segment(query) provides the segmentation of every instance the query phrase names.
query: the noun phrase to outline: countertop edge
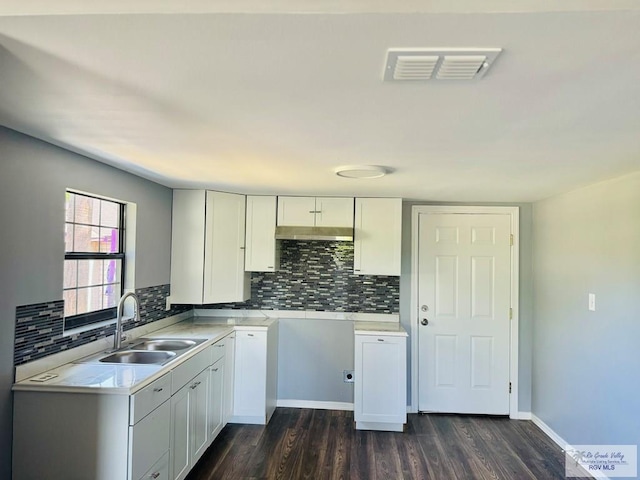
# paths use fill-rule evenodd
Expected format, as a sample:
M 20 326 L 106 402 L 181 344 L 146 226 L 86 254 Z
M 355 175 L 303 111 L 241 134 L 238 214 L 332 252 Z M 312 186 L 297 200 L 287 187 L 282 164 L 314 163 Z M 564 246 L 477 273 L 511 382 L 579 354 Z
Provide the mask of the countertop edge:
M 234 331 L 243 330 L 266 330 L 279 321 L 277 318 L 259 319 L 254 318 L 246 319 L 234 319 L 230 322 L 219 317 L 214 318 L 200 317 L 193 316 L 175 324 L 144 334 L 144 338 L 207 338 L 201 344 L 179 357 L 175 361 L 158 367 L 157 371 L 151 373 L 130 387 L 92 387 L 77 385 L 70 385 L 35 383 L 31 380 L 46 373 L 59 374 L 73 365 L 87 365 L 88 370 L 94 364 L 90 363 L 85 364 L 70 362 L 45 372 L 42 372 L 13 384 L 12 391 L 17 392 L 62 393 L 77 393 L 107 395 L 132 395 L 144 388 L 159 378 L 173 370 L 183 363 Z M 206 332 L 207 327 L 216 328 L 215 332 Z M 131 369 L 131 364 L 123 367 Z

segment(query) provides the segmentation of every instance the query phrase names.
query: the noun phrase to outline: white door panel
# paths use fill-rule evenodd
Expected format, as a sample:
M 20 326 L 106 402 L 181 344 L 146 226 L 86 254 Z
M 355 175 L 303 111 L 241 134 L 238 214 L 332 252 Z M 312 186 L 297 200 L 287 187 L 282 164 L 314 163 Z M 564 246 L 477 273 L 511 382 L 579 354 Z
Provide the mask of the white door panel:
M 419 215 L 418 306 L 428 309 L 419 311 L 419 319 L 429 323 L 419 326 L 419 411 L 489 414 L 509 414 L 509 324 L 511 255 L 510 248 L 510 215 L 488 214 L 433 214 Z

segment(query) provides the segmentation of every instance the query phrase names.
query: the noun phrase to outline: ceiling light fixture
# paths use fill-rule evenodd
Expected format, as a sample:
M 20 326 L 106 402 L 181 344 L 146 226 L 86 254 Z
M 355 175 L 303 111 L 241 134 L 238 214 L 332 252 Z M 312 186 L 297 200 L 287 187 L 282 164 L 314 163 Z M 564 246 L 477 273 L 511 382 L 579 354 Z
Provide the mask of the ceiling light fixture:
M 335 174 L 341 177 L 347 178 L 364 179 L 380 178 L 389 173 L 389 170 L 383 167 L 367 165 L 351 165 L 347 166 L 342 166 L 335 169 Z

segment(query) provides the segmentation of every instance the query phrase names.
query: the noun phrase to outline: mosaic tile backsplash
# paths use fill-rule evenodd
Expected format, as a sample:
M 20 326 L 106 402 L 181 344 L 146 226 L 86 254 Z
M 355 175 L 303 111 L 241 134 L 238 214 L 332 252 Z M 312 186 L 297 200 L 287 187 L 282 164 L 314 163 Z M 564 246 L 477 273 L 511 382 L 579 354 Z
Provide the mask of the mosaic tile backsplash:
M 94 341 L 112 335 L 115 329 L 114 325 L 94 329 L 74 335 L 63 337 L 64 317 L 64 302 L 60 300 L 51 302 L 16 307 L 16 320 L 14 358 L 15 366 Z M 166 285 L 135 289 L 140 301 L 140 314 L 136 321 L 126 321 L 123 328 L 127 330 L 171 316 L 192 309 L 190 305 L 174 305 L 169 311 L 165 310 L 166 298 L 169 294 L 170 286 Z
M 399 276 L 375 276 L 357 275 L 353 274 L 354 246 L 352 242 L 299 241 L 283 240 L 281 246 L 281 257 L 280 270 L 276 272 L 252 272 L 251 299 L 241 303 L 217 304 L 206 305 L 198 308 L 225 309 L 298 310 L 399 314 Z

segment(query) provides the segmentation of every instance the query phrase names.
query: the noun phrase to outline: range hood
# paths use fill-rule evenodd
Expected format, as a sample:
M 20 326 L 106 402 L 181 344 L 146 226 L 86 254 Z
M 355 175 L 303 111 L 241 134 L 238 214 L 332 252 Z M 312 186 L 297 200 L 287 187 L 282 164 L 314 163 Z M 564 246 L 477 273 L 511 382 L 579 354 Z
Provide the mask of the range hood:
M 277 226 L 275 233 L 276 240 L 311 240 L 334 241 L 353 241 L 354 232 L 352 227 L 321 227 L 299 226 Z

